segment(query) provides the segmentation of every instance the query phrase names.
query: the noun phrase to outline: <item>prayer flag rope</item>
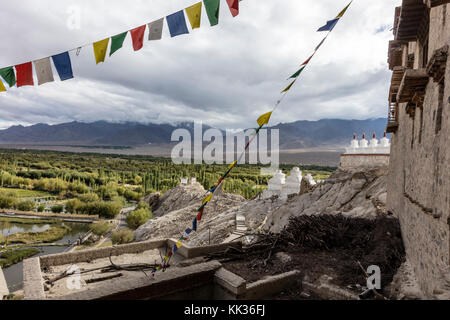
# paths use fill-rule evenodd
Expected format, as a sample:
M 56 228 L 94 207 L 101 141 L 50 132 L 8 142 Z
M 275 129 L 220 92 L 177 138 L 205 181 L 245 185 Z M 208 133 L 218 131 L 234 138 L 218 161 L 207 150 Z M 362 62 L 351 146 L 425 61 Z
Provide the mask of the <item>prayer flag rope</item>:
M 76 56 L 78 56 L 82 48 L 92 45 L 94 53 L 96 64 L 105 62 L 108 47 L 110 47 L 109 57 L 122 48 L 127 34 L 130 33 L 134 51 L 138 51 L 142 49 L 144 45 L 144 35 L 148 27 L 148 41 L 158 40 L 162 39 L 162 33 L 165 19 L 168 25 L 171 37 L 189 33 L 186 22 L 185 13 L 190 23 L 192 30 L 200 28 L 201 19 L 201 15 L 203 4 L 211 26 L 216 26 L 219 22 L 220 0 L 204 0 L 193 5 L 165 17 L 107 38 L 106 39 L 74 48 L 63 53 L 0 69 L 0 92 L 6 92 L 7 90 L 1 78 L 11 87 L 34 86 L 33 73 L 33 64 L 38 82 L 38 86 L 54 81 L 50 60 L 51 57 L 61 81 L 65 81 L 74 77 L 69 53 L 76 50 Z M 243 0 L 226 0 L 231 14 L 235 18 L 239 13 L 239 2 Z
M 259 127 L 255 129 L 250 140 L 249 140 L 237 161 L 235 161 L 230 165 L 228 169 L 219 179 L 215 187 L 208 191 L 209 195 L 202 201 L 202 204 L 197 211 L 197 215 L 192 222 L 192 228 L 187 228 L 184 233 L 175 244 L 163 258 L 161 264 L 153 270 L 152 275 L 155 276 L 155 273 L 160 270 L 165 270 L 171 257 L 181 246 L 183 241 L 187 240 L 190 234 L 197 231 L 198 225 L 202 218 L 205 208 L 209 202 L 211 202 L 215 193 L 232 170 L 242 159 L 250 145 L 257 136 L 259 132 L 263 127 L 263 126 L 268 124 L 273 113 L 275 111 L 286 95 L 293 86 L 300 75 L 312 59 L 318 50 L 323 44 L 332 30 L 333 30 L 337 23 L 343 16 L 353 1 L 351 1 L 337 16 L 334 20 L 328 21 L 326 25 L 317 31 L 330 31 L 315 49 L 313 54 L 304 62 L 303 62 L 298 70 L 287 80 L 294 79 L 281 93 L 283 96 L 275 104 L 273 110 L 260 116 L 257 120 Z M 259 226 L 257 230 L 261 230 L 261 229 L 267 220 L 267 216 L 262 225 Z M 213 2 L 217 0 L 211 0 L 208 2 Z

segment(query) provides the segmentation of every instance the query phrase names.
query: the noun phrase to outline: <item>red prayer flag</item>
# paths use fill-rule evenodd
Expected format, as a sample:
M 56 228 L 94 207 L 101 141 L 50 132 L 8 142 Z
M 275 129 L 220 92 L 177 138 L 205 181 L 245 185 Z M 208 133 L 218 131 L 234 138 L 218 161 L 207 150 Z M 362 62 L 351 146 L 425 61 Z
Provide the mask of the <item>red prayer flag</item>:
M 204 209 L 203 209 L 198 213 L 197 217 L 197 221 L 201 221 Z
M 302 65 L 302 66 L 308 64 L 314 55 L 314 54 L 308 58 Z
M 130 31 L 132 39 L 133 45 L 134 50 L 137 51 L 141 49 L 143 47 L 144 35 L 146 29 L 146 25 L 143 25 L 143 26 L 136 28 Z
M 18 65 L 15 66 L 16 71 L 17 83 L 17 87 L 19 87 L 29 85 L 33 86 L 34 85 L 32 69 L 32 62 L 22 64 Z
M 227 0 L 228 5 L 230 10 L 233 17 L 236 17 L 239 13 L 239 0 Z

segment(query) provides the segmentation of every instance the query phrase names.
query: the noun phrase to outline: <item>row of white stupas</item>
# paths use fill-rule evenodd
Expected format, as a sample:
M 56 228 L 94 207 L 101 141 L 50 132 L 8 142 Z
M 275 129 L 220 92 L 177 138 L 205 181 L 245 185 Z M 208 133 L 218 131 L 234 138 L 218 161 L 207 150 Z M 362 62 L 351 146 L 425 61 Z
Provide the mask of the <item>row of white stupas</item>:
M 268 188 L 263 191 L 262 198 L 267 200 L 273 196 L 277 196 L 283 199 L 287 199 L 288 195 L 300 193 L 300 186 L 302 179 L 302 173 L 298 167 L 294 167 L 291 171 L 290 175 L 286 179 L 286 175 L 280 170 L 277 170 L 273 176 L 268 182 Z M 311 185 L 315 185 L 316 183 L 310 173 L 303 177 L 308 180 Z
M 390 154 L 390 141 L 387 137 L 385 131 L 383 139 L 377 140 L 376 136 L 374 131 L 373 137 L 370 142 L 366 139 L 365 133 L 363 134 L 362 139 L 358 141 L 355 133 L 351 142 L 351 146 L 347 148 L 345 154 Z

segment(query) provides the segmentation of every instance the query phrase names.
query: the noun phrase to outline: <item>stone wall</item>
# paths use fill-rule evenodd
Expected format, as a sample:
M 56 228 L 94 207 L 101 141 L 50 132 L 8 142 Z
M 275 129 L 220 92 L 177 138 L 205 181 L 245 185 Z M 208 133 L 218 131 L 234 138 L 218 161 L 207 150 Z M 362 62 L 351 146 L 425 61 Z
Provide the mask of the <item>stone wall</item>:
M 346 170 L 344 169 L 349 169 L 361 167 L 373 168 L 383 166 L 389 166 L 389 160 L 390 154 L 343 154 L 340 158 L 340 168 Z
M 415 108 L 415 114 L 411 116 L 405 112 L 407 103 L 400 103 L 398 110 L 398 129 L 392 136 L 390 167 L 387 187 L 388 191 L 387 205 L 389 210 L 398 215 L 401 225 L 402 233 L 407 255 L 417 277 L 421 289 L 427 298 L 435 297 L 444 270 L 449 267 L 450 260 L 449 251 L 450 175 L 450 104 L 450 59 L 447 59 L 444 83 L 440 85 L 431 78 L 428 83 L 424 99 L 423 108 Z M 446 44 L 450 44 L 450 5 L 446 4 L 430 9 L 430 21 L 428 58 L 432 56 L 435 50 L 442 47 Z M 404 66 L 407 54 L 415 53 L 415 68 L 423 67 L 421 60 L 423 56 L 421 50 L 425 47 L 421 44 L 413 45 L 411 43 L 403 48 L 408 51 L 404 56 Z M 437 125 L 440 115 L 442 111 L 441 129 L 437 131 Z

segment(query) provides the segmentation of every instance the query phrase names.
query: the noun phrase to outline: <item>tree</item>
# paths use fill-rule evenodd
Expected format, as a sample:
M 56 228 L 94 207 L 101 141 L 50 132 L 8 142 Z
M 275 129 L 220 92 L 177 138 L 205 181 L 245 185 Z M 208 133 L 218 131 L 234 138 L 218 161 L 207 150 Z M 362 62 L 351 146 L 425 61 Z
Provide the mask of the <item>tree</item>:
M 129 227 L 133 229 L 137 229 L 140 226 L 147 222 L 152 217 L 151 214 L 150 210 L 143 208 L 134 211 L 128 214 L 126 218 L 126 221 Z
M 124 229 L 117 231 L 113 232 L 112 237 L 112 243 L 115 244 L 123 244 L 132 242 L 134 239 L 133 231 L 129 229 Z
M 35 208 L 35 202 L 32 200 L 26 200 L 21 202 L 17 205 L 17 209 L 21 211 L 33 211 Z
M 110 231 L 111 227 L 111 225 L 106 221 L 100 221 L 93 223 L 90 225 L 90 229 L 95 235 L 100 236 L 104 235 L 105 234 Z
M 64 210 L 64 206 L 61 204 L 56 205 L 52 206 L 51 211 L 54 213 L 60 213 Z

